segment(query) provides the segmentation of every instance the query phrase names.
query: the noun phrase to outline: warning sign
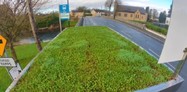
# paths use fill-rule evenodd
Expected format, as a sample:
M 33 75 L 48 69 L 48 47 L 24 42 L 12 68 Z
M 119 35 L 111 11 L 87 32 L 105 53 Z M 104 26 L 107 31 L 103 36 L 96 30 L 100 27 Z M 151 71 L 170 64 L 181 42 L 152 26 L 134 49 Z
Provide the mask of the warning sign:
M 4 37 L 0 35 L 0 57 L 3 56 L 5 48 L 7 42 L 5 38 Z

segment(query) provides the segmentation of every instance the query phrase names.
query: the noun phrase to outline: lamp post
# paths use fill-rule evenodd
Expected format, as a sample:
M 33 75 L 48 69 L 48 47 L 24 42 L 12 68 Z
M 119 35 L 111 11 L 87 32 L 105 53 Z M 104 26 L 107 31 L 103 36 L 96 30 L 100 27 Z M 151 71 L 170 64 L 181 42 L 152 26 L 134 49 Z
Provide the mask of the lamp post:
M 70 16 L 69 14 L 68 26 L 70 27 Z M 68 7 L 70 10 L 69 0 L 67 0 Z

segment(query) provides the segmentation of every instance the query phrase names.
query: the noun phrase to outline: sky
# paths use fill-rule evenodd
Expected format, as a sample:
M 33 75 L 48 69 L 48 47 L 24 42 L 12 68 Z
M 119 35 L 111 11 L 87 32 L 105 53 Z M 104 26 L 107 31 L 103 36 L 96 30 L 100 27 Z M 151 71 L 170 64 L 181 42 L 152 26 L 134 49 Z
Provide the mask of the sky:
M 168 11 L 170 8 L 171 3 L 172 5 L 172 0 L 121 0 L 122 2 L 122 4 L 126 5 L 137 6 L 144 7 L 144 8 L 148 6 L 151 8 L 157 9 L 159 12 L 164 11 Z M 93 8 L 104 9 L 104 4 L 106 0 L 69 0 L 70 4 L 70 10 L 74 10 L 75 9 L 79 6 L 85 6 L 91 9 Z M 65 0 L 49 0 L 49 3 L 48 3 L 42 7 L 44 8 L 40 9 L 44 12 L 54 11 L 58 11 L 59 4 L 65 4 L 68 2 Z

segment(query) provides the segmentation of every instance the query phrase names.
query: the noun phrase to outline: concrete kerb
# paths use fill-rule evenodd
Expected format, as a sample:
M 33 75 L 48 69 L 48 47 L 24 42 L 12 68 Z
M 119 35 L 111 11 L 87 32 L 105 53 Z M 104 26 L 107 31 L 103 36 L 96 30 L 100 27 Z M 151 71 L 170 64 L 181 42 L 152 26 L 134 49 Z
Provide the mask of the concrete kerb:
M 178 84 L 183 82 L 185 80 L 180 76 L 179 76 L 175 79 L 171 80 L 167 82 L 162 83 L 154 86 L 148 87 L 144 89 L 135 91 L 136 92 L 158 92 L 169 89 L 170 88 Z M 154 57 L 154 58 L 158 60 L 157 58 L 147 51 L 142 47 L 136 44 L 136 43 L 132 41 L 128 38 L 122 35 L 118 32 L 109 27 L 108 28 L 115 32 L 119 35 L 125 38 L 130 41 L 141 49 L 145 51 L 150 55 Z M 174 72 L 172 69 L 165 64 L 162 64 L 170 70 L 170 71 Z
M 83 25 L 84 18 L 82 17 L 83 18 L 79 19 L 78 24 L 77 22 L 76 27 L 80 26 L 84 26 Z
M 52 40 L 51 41 L 51 42 L 50 42 L 44 47 L 42 51 L 37 54 L 27 65 L 23 70 L 17 77 L 10 85 L 6 90 L 5 92 L 10 92 L 12 88 L 13 89 L 15 87 L 18 82 L 22 77 L 23 76 L 24 76 L 33 64 L 35 59 L 41 54 L 50 43 L 54 40 L 61 34 L 66 30 L 67 30 L 67 28 L 65 29 L 60 33 Z

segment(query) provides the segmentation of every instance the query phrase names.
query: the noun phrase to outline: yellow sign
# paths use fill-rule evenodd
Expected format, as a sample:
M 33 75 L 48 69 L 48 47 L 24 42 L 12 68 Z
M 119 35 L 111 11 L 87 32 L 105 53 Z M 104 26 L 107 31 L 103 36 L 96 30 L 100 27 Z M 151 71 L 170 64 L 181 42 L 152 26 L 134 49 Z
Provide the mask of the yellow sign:
M 5 38 L 4 37 L 0 35 L 0 57 L 3 56 L 5 48 L 7 42 Z

